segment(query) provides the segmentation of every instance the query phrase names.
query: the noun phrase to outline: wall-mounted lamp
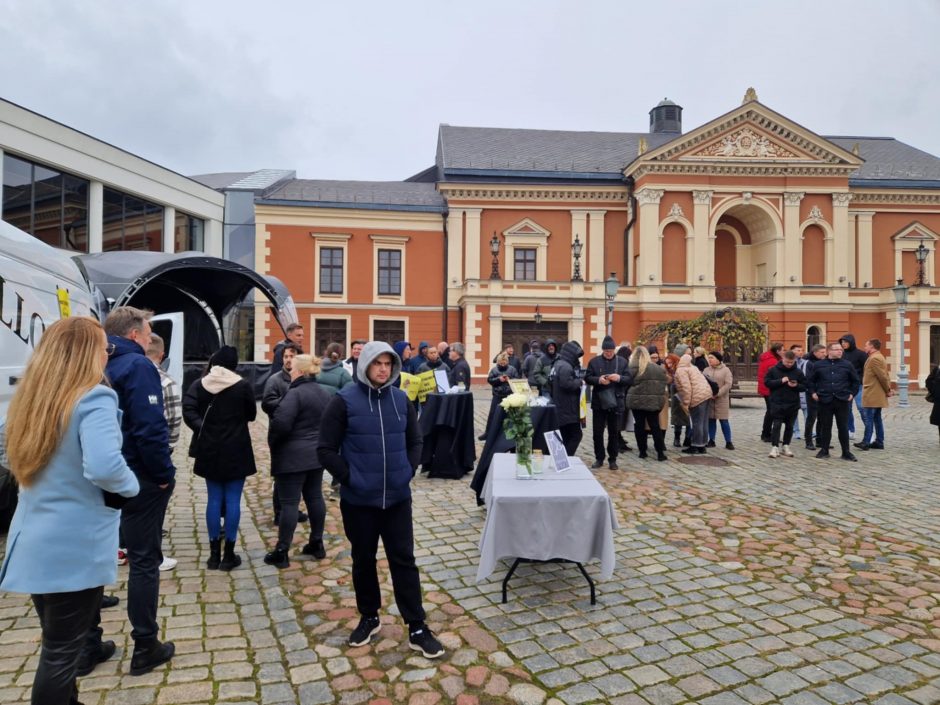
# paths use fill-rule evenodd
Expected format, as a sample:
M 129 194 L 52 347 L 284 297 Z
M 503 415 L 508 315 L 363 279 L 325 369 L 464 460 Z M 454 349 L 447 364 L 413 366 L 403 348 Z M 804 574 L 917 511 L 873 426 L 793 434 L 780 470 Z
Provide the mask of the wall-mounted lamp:
M 498 258 L 500 246 L 500 242 L 494 230 L 493 236 L 489 243 L 492 256 L 492 268 L 490 278 L 496 280 L 501 279 L 499 271 L 499 262 Z
M 704 276 L 703 274 L 699 274 L 698 277 L 698 281 L 704 281 Z
M 844 283 L 846 281 L 846 277 L 844 276 L 839 276 L 838 280 L 840 283 Z
M 868 288 L 872 285 L 871 284 L 870 282 L 864 282 L 862 286 L 864 287 L 862 288 Z
M 649 279 L 650 281 L 654 281 L 655 277 L 655 275 L 653 274 L 649 274 Z
M 791 282 L 796 282 L 797 279 L 795 275 L 790 275 L 789 280 Z
M 538 325 L 542 322 L 543 317 L 540 311 L 538 303 L 535 308 L 534 316 L 533 316 L 535 324 Z

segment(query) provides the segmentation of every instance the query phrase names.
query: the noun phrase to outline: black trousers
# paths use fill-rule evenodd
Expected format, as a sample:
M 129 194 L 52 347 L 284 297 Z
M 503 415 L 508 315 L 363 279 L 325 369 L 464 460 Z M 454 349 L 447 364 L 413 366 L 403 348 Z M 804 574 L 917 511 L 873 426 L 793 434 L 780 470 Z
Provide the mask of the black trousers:
M 799 407 L 794 407 L 782 412 L 778 412 L 778 415 L 773 418 L 772 422 L 771 441 L 774 446 L 779 446 L 781 443 L 781 426 L 783 429 L 783 435 L 782 444 L 788 446 L 791 442 L 793 434 L 794 423 L 799 412 Z
M 594 454 L 597 462 L 603 462 L 605 458 L 604 433 L 606 428 L 608 437 L 606 448 L 606 454 L 611 462 L 616 462 L 619 446 L 619 425 L 620 417 L 617 409 L 610 410 L 592 409 L 592 417 Z
M 296 528 L 301 495 L 310 513 L 310 544 L 322 540 L 326 510 L 322 492 L 323 469 L 319 468 L 302 472 L 279 474 L 273 478 L 280 497 L 281 507 L 279 519 L 278 548 L 290 549 Z
M 763 419 L 761 435 L 762 440 L 771 437 L 773 419 L 770 410 L 770 401 L 769 396 L 765 396 L 763 399 L 765 403 L 765 414 Z
M 665 431 L 659 427 L 659 411 L 649 411 L 634 409 L 632 411 L 634 418 L 634 431 L 637 443 L 639 453 L 646 453 L 648 449 L 648 432 L 653 436 L 654 447 L 658 453 L 664 453 L 666 448 L 664 440 Z M 649 432 L 645 428 L 649 425 Z
M 159 596 L 159 567 L 163 558 L 161 547 L 163 523 L 166 511 L 175 483 L 163 489 L 148 479 L 138 477 L 141 491 L 122 508 L 121 526 L 128 554 L 129 572 L 127 587 L 127 613 L 132 626 L 131 635 L 135 642 L 151 643 L 158 638 L 159 630 L 157 615 Z
M 568 456 L 576 456 L 578 448 L 583 437 L 583 432 L 580 421 L 562 425 L 558 429 L 561 435 Z
M 831 442 L 833 417 L 835 419 L 841 451 L 843 455 L 850 453 L 848 425 L 848 419 L 851 412 L 852 402 L 834 399 L 827 402 L 818 401 L 818 407 L 817 444 L 821 450 L 827 450 Z
M 805 427 L 803 432 L 803 436 L 807 443 L 813 442 L 813 432 L 817 421 L 818 411 L 818 406 L 817 402 L 813 400 L 807 392 L 807 399 L 805 423 Z
M 69 705 L 78 702 L 78 691 L 76 679 L 77 662 L 103 595 L 103 587 L 96 587 L 74 592 L 41 594 L 33 594 L 32 598 L 42 629 L 42 647 L 33 685 L 31 699 L 32 705 Z
M 381 606 L 381 596 L 376 566 L 376 559 L 379 538 L 381 538 L 389 566 L 396 603 L 403 620 L 410 625 L 423 622 L 425 618 L 418 570 L 415 563 L 412 510 L 412 503 L 409 499 L 384 509 L 366 506 L 354 505 L 344 500 L 339 501 L 345 532 L 351 546 L 352 574 L 358 612 L 363 616 L 376 616 Z

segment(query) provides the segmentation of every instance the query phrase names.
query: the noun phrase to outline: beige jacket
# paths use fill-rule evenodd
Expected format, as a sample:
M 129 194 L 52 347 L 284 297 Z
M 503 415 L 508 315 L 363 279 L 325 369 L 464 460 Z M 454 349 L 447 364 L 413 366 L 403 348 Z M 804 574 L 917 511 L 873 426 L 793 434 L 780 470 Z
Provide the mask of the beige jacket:
M 879 351 L 869 355 L 864 367 L 863 378 L 862 407 L 870 408 L 888 408 L 888 393 L 891 388 L 884 356 Z
M 695 407 L 712 399 L 712 395 L 710 386 L 702 373 L 692 364 L 690 355 L 685 354 L 681 358 L 675 374 L 674 382 L 676 390 L 683 404 L 691 408 Z
M 710 412 L 710 419 L 726 420 L 730 418 L 730 393 L 733 383 L 733 376 L 731 370 L 727 366 L 722 363 L 715 367 L 710 366 L 702 373 L 708 378 L 715 382 L 719 387 L 718 394 L 714 397 Z

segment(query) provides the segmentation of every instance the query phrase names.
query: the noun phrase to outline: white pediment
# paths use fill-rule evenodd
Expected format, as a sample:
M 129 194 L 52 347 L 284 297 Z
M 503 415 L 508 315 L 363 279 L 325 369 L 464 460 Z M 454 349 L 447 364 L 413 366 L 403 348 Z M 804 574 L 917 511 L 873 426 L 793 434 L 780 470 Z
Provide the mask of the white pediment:
M 940 236 L 928 228 L 918 221 L 915 221 L 910 224 L 892 236 L 892 240 L 898 241 L 901 240 L 916 243 L 922 240 L 936 241 L 940 240 Z
M 529 218 L 525 218 L 502 232 L 504 237 L 528 237 L 543 240 L 550 236 L 550 231 L 544 228 Z

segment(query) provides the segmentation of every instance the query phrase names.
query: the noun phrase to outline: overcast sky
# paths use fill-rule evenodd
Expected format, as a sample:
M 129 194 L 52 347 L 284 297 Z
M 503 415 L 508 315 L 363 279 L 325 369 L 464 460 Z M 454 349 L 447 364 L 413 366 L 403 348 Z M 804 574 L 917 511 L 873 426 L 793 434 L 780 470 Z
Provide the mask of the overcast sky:
M 819 134 L 891 136 L 940 156 L 940 0 L 823 0 L 674 2 L 514 0 L 459 2 L 260 2 L 200 0 L 120 1 L 7 0 L 0 15 L 0 96 L 184 174 L 276 168 L 295 169 L 300 178 L 392 180 L 405 178 L 433 164 L 438 124 L 632 132 L 648 130 L 648 111 L 665 96 L 684 106 L 683 129 L 691 129 L 739 105 L 746 88 L 754 86 L 761 102 Z

